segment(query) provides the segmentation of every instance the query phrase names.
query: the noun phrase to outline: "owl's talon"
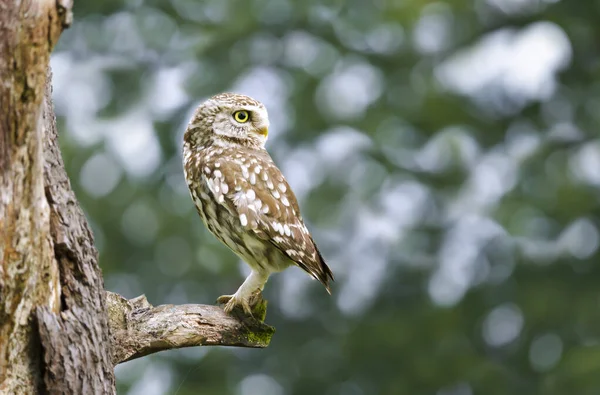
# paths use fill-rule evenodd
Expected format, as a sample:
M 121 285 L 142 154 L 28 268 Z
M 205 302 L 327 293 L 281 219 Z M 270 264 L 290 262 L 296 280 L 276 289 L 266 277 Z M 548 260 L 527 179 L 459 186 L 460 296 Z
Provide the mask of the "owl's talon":
M 222 305 L 220 304 L 225 304 L 229 302 L 233 297 L 235 295 L 223 295 L 219 297 L 218 297 L 216 301 L 216 303 Z
M 246 315 L 252 316 L 252 310 L 250 305 L 249 300 L 243 298 L 239 298 L 235 295 L 224 295 L 217 298 L 217 303 L 221 304 L 225 304 L 224 309 L 225 313 L 230 315 L 236 306 L 241 306 L 243 310 Z

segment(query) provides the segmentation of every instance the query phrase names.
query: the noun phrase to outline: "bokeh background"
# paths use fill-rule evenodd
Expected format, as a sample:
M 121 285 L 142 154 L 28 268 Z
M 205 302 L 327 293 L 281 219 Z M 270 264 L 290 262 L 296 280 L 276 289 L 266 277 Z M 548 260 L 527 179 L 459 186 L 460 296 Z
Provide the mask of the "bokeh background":
M 278 329 L 268 350 L 197 348 L 165 352 L 118 366 L 118 393 L 132 395 L 179 394 L 222 395 L 581 394 L 600 394 L 600 267 L 599 263 L 600 137 L 600 0 L 383 0 L 313 1 L 271 0 L 77 0 L 74 25 L 65 32 L 53 57 L 54 95 L 63 152 L 72 183 L 94 229 L 107 288 L 132 298 L 144 292 L 152 303 L 208 303 L 237 288 L 248 270 L 204 229 L 183 182 L 180 147 L 184 128 L 197 103 L 221 91 L 239 91 L 265 102 L 273 124 L 267 147 L 298 195 L 307 223 L 336 276 L 332 298 L 297 267 L 272 277 L 265 290 L 270 303 L 267 322 Z

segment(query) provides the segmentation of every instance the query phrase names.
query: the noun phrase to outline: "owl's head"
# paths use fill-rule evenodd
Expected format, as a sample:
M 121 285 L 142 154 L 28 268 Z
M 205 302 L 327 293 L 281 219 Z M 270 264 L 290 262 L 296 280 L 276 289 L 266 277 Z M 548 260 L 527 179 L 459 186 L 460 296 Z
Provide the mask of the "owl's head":
M 203 145 L 214 144 L 222 146 L 239 145 L 249 147 L 263 147 L 267 139 L 269 123 L 267 111 L 263 104 L 247 96 L 233 93 L 222 93 L 212 97 L 200 105 L 195 112 L 193 117 L 188 126 L 184 139 L 189 142 Z

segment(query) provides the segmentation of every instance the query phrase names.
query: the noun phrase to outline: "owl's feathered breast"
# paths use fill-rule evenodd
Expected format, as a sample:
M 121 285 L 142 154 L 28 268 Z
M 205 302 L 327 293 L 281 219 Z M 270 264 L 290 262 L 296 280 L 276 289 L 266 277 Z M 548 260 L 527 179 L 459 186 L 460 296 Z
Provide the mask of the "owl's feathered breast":
M 227 148 L 212 145 L 194 152 L 185 153 L 186 178 L 199 212 L 210 231 L 245 260 L 255 260 L 257 265 L 270 265 L 270 270 L 282 270 L 287 264 L 295 263 L 327 286 L 332 274 L 324 262 L 301 217 L 299 207 L 295 196 L 287 182 L 266 151 L 262 150 L 239 148 Z

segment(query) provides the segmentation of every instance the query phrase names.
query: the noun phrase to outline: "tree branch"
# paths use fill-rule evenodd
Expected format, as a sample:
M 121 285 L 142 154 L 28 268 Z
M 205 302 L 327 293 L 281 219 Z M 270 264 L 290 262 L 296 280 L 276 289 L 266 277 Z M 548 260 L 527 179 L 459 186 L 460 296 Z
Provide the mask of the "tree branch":
M 274 332 L 274 328 L 262 322 L 266 314 L 266 301 L 261 298 L 252 312 L 256 318 L 244 317 L 237 311 L 236 317 L 229 316 L 219 306 L 189 304 L 152 306 L 144 295 L 129 300 L 115 293 L 106 291 L 106 297 L 112 341 L 113 365 L 164 350 L 196 346 L 235 346 L 257 348 L 267 347 Z

